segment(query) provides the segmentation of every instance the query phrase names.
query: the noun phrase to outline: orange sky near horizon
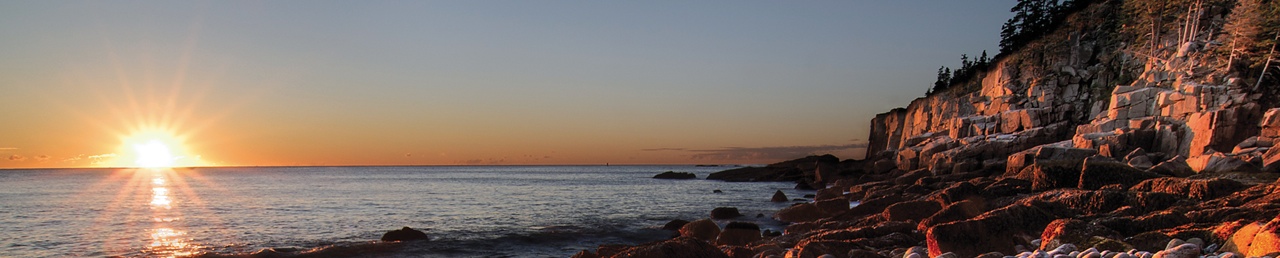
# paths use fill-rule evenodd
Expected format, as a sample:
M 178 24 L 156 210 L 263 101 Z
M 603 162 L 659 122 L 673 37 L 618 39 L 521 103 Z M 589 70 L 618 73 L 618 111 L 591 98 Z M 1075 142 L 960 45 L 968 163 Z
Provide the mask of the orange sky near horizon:
M 0 168 L 118 167 L 134 165 L 136 145 L 156 137 L 170 145 L 180 166 L 501 165 L 547 164 L 765 164 L 815 154 L 831 153 L 843 158 L 860 158 L 870 118 L 925 93 L 938 65 L 956 65 L 960 56 L 994 48 L 1011 0 L 972 3 L 822 2 L 816 3 L 740 2 L 731 7 L 718 3 L 496 2 L 306 2 L 127 2 L 64 1 L 0 2 L 0 57 Z

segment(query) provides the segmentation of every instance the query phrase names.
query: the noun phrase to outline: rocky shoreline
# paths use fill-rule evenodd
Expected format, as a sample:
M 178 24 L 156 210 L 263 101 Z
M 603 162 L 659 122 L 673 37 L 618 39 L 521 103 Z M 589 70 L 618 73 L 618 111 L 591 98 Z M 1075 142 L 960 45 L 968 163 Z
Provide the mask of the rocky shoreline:
M 1065 257 L 1184 257 L 1276 257 L 1280 252 L 1280 188 L 1274 173 L 1254 173 L 1255 177 L 1234 180 L 1227 174 L 1186 177 L 1158 176 L 1132 181 L 1116 180 L 1091 188 L 1092 173 L 1137 173 L 1119 161 L 1103 160 L 1096 155 L 1080 158 L 1084 170 L 1059 159 L 1052 164 L 1038 163 L 1013 175 L 1001 170 L 983 170 L 942 175 L 899 171 L 879 174 L 856 168 L 860 161 L 831 162 L 830 156 L 815 156 L 766 166 L 772 178 L 788 178 L 788 174 L 799 173 L 798 186 L 828 186 L 816 191 L 814 200 L 799 202 L 774 214 L 773 219 L 790 223 L 782 234 L 761 231 L 757 225 L 733 220 L 732 216 L 716 216 L 666 227 L 678 231 L 677 238 L 634 246 L 603 246 L 596 250 L 584 250 L 573 257 Z M 757 167 L 717 172 L 716 177 L 748 182 L 763 175 Z M 1058 173 L 1077 174 L 1075 185 L 1065 186 Z M 838 169 L 827 177 L 831 184 L 818 184 L 822 168 Z M 1036 153 L 1061 152 L 1061 149 L 1045 149 Z M 722 229 L 716 222 L 727 223 Z
M 1247 0 L 1169 1 L 1146 0 L 1072 1 L 1051 28 L 1035 33 L 1037 38 L 1018 42 L 981 67 L 970 77 L 955 78 L 905 107 L 894 109 L 871 118 L 866 158 L 843 161 L 833 156 L 814 156 L 753 168 L 732 169 L 707 176 L 714 181 L 795 181 L 798 189 L 817 189 L 814 197 L 778 211 L 772 218 L 789 224 L 781 235 L 755 231 L 741 224 L 723 229 L 695 221 L 684 225 L 674 239 L 631 247 L 613 246 L 580 252 L 576 257 L 1254 257 L 1278 257 L 1280 245 L 1280 147 L 1280 82 L 1264 75 L 1273 58 L 1262 46 L 1276 48 L 1275 34 L 1243 33 L 1239 28 L 1280 27 L 1273 16 L 1257 16 L 1258 12 L 1280 13 L 1280 5 Z M 1152 5 L 1182 12 L 1158 15 Z M 1177 23 L 1142 19 L 1168 16 Z M 1244 48 L 1227 42 L 1254 42 Z

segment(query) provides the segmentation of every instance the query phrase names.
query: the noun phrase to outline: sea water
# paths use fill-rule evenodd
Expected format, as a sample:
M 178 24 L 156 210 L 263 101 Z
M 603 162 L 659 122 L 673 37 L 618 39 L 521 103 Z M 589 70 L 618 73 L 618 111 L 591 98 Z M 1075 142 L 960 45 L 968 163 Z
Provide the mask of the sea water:
M 768 202 L 776 189 L 796 198 L 811 193 L 792 189 L 792 183 L 731 183 L 701 179 L 727 167 L 663 166 L 432 166 L 424 167 L 298 167 L 150 169 L 66 169 L 0 170 L 0 257 L 132 256 L 243 256 L 248 254 L 399 257 L 567 257 L 581 250 L 593 250 L 601 244 L 637 244 L 669 238 L 672 233 L 659 228 L 672 219 L 693 220 L 707 218 L 710 210 L 717 207 L 737 207 L 746 216 L 734 220 L 755 222 L 767 229 L 779 230 L 782 225 L 767 218 L 790 203 Z M 384 232 L 408 226 L 425 231 L 432 239 L 426 242 L 385 243 L 378 240 Z M 700 179 L 686 180 L 650 179 L 653 175 L 666 171 L 694 172 Z

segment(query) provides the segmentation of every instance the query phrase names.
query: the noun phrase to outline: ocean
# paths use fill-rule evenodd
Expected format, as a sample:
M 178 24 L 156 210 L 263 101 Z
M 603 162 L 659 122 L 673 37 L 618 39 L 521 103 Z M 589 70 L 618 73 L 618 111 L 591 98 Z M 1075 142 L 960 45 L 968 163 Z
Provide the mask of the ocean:
M 711 208 L 736 206 L 745 216 L 735 220 L 756 222 L 766 229 L 780 230 L 784 225 L 767 218 L 790 203 L 773 203 L 768 200 L 777 189 L 794 198 L 813 192 L 792 189 L 793 183 L 732 183 L 700 179 L 729 167 L 661 166 L 427 166 L 423 167 L 285 167 L 154 169 L 56 169 L 0 170 L 0 257 L 124 256 L 137 257 L 278 255 L 283 256 L 449 257 L 567 257 L 581 250 L 593 250 L 601 244 L 637 244 L 669 238 L 673 233 L 659 228 L 672 219 L 696 220 L 708 217 Z M 408 226 L 425 231 L 432 239 L 426 242 L 388 243 L 377 241 L 384 232 Z M 667 171 L 693 172 L 700 178 L 693 180 L 651 179 L 653 175 Z

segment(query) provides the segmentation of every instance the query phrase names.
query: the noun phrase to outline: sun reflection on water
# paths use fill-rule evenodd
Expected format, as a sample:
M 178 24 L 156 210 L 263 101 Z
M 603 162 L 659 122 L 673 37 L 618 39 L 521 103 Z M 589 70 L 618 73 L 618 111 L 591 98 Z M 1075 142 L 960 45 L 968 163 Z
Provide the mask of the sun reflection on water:
M 191 256 L 199 253 L 201 246 L 193 243 L 187 235 L 176 223 L 182 219 L 180 209 L 174 209 L 177 204 L 170 195 L 169 185 L 166 177 L 176 175 L 172 169 L 161 169 L 149 171 L 153 173 L 152 184 L 152 197 L 150 203 L 153 224 L 150 230 L 150 242 L 145 251 L 149 256 L 162 257 L 170 257 Z

